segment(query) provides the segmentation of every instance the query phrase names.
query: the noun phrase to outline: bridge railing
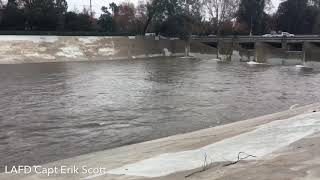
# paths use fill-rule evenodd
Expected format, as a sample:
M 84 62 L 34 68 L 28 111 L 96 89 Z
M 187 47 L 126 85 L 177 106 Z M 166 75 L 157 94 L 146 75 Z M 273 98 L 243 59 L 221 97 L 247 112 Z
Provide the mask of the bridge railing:
M 217 36 L 213 37 L 203 36 L 192 37 L 191 39 L 195 41 L 206 42 L 216 42 L 220 40 L 225 41 L 231 41 L 250 42 L 278 42 L 285 41 L 304 42 L 320 42 L 320 36 L 318 35 L 298 35 L 294 37 L 273 37 L 253 36 Z

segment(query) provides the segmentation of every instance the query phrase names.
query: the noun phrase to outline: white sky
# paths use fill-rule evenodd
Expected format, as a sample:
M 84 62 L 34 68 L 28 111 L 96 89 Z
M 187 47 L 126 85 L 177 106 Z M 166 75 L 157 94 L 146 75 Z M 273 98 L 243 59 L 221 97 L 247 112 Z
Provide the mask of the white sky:
M 277 9 L 281 1 L 279 0 L 272 0 L 272 1 L 274 8 L 273 12 L 275 12 Z
M 96 13 L 96 16 L 99 16 L 101 13 L 101 8 L 102 6 L 106 6 L 109 7 L 109 4 L 113 2 L 114 2 L 117 4 L 121 3 L 122 2 L 132 2 L 136 4 L 137 4 L 139 0 L 92 0 L 92 5 L 93 9 Z M 67 0 L 68 4 L 69 10 L 73 10 L 77 9 L 79 11 L 83 11 L 81 10 L 85 7 L 89 8 L 90 0 Z
M 125 1 L 126 2 L 132 2 L 136 4 L 140 0 L 92 0 L 92 4 L 93 8 L 96 13 L 96 16 L 98 16 L 101 14 L 101 10 L 100 10 L 102 6 L 109 6 L 109 3 L 114 2 L 117 4 Z M 77 9 L 78 11 L 82 11 L 83 7 L 89 7 L 90 1 L 91 0 L 67 0 L 68 2 L 69 10 L 73 10 Z M 273 13 L 276 10 L 280 2 L 280 0 L 272 0 L 274 7 Z

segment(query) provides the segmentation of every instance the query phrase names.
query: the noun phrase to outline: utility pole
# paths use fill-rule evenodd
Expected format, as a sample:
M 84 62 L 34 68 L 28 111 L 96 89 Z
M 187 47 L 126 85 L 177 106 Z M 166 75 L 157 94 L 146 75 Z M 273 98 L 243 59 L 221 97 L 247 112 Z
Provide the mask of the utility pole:
M 253 27 L 253 23 L 252 16 L 251 14 L 250 21 L 250 36 L 252 36 Z
M 92 6 L 92 0 L 90 0 L 90 15 L 91 19 L 93 19 L 93 15 Z

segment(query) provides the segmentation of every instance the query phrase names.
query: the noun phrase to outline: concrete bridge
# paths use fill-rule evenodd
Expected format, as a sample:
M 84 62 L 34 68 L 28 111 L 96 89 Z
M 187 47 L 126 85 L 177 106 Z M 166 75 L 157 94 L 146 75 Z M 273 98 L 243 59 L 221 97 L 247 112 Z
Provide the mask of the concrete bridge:
M 320 36 L 316 35 L 298 35 L 294 37 L 272 37 L 252 36 L 229 36 L 217 37 L 199 36 L 190 38 L 194 41 L 203 42 L 217 42 L 219 41 L 232 42 L 234 41 L 242 43 L 247 43 L 252 42 L 250 43 L 261 42 L 280 42 L 278 43 L 285 41 L 293 43 L 312 42 L 320 42 Z
M 217 57 L 222 54 L 230 57 L 234 51 L 238 51 L 242 56 L 247 56 L 249 61 L 249 59 L 264 63 L 272 56 L 276 56 L 281 59 L 289 59 L 294 56 L 296 60 L 297 58 L 304 62 L 307 60 L 320 61 L 320 36 L 316 35 L 298 35 L 294 37 L 273 37 L 251 36 L 234 36 L 214 37 L 202 36 L 192 37 L 190 42 L 202 43 L 210 46 L 216 48 L 217 52 Z

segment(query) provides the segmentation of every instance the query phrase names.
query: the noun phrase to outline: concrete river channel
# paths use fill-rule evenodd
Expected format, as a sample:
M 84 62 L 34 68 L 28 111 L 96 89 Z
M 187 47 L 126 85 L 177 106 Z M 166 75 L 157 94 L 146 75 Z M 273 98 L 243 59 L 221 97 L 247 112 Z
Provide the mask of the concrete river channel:
M 319 87 L 320 81 L 320 71 L 316 68 L 311 71 L 304 71 L 293 66 L 284 65 L 269 66 L 263 65 L 251 66 L 243 62 L 221 62 L 205 59 L 162 58 L 92 62 L 72 62 L 6 65 L 0 65 L 0 167 L 7 165 L 36 165 L 97 151 L 104 150 L 126 145 L 229 123 L 280 111 L 289 109 L 294 104 L 305 105 L 319 101 L 320 95 Z

